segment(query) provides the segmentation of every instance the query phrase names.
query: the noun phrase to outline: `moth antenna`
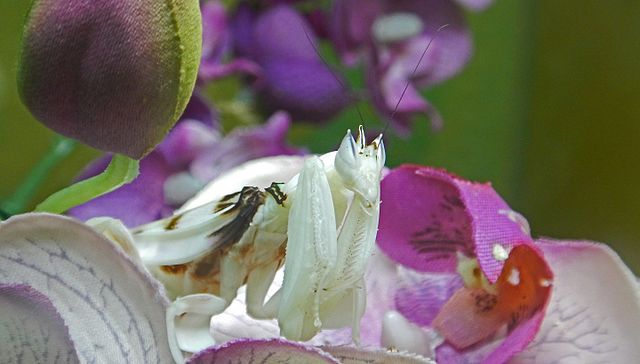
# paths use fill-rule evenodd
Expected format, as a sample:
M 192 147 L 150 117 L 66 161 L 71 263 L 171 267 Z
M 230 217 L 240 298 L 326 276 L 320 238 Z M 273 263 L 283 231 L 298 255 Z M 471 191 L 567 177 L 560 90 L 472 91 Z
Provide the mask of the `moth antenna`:
M 421 55 L 411 74 L 411 75 L 407 81 L 399 98 L 389 119 L 393 119 L 406 92 L 410 84 L 412 78 L 415 74 L 423 59 L 431 45 L 438 35 L 442 30 L 449 26 L 449 24 L 444 24 L 437 29 L 435 34 L 429 41 L 427 45 Z M 388 119 L 382 134 L 385 134 L 390 124 Z
M 315 53 L 322 61 L 325 64 L 335 80 L 340 84 L 343 89 L 348 90 L 346 86 L 334 72 L 319 51 L 311 39 L 309 35 L 304 26 L 301 27 L 306 37 L 313 49 Z M 356 103 L 356 109 L 360 119 L 360 124 L 364 124 L 363 116 L 360 109 Z

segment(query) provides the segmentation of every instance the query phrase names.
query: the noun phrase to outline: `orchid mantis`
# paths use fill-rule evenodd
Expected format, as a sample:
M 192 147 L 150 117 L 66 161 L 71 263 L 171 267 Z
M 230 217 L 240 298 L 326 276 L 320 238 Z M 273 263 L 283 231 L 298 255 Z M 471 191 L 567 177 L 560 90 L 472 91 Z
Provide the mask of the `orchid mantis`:
M 379 216 L 380 179 L 385 160 L 385 152 L 381 134 L 368 145 L 361 125 L 356 141 L 348 130 L 337 151 L 306 159 L 301 172 L 286 183 L 273 183 L 267 189 L 246 186 L 239 191 L 198 207 L 132 230 L 134 245 L 142 261 L 172 294 L 180 296 L 167 311 L 167 319 L 172 349 L 178 362 L 182 356 L 180 350 L 192 352 L 214 343 L 205 339 L 201 341 L 176 337 L 177 328 L 181 327 L 208 332 L 208 318 L 223 311 L 236 296 L 239 287 L 246 284 L 247 313 L 256 318 L 277 318 L 281 335 L 292 340 L 308 340 L 322 328 L 338 328 L 351 324 L 353 340 L 358 341 L 360 319 L 365 309 L 365 290 L 363 279 L 366 264 L 374 246 Z M 284 264 L 283 286 L 265 302 L 270 287 L 278 270 Z

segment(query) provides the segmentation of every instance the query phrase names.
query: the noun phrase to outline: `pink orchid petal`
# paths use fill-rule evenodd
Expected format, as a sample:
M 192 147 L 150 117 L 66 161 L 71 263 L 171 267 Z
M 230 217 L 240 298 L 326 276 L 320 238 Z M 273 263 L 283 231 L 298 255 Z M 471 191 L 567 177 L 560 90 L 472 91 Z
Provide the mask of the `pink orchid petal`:
M 106 358 L 110 361 L 134 363 L 171 362 L 166 331 L 165 309 L 168 302 L 159 283 L 144 270 L 131 261 L 119 247 L 86 225 L 66 217 L 48 214 L 26 214 L 15 216 L 0 225 L 0 284 L 25 284 L 45 295 L 64 321 L 81 361 L 91 362 L 98 358 Z
M 365 349 L 346 346 L 333 347 L 331 346 L 322 346 L 321 349 L 327 352 L 337 359 L 341 364 L 356 364 L 360 363 L 377 364 L 385 364 L 389 363 L 398 364 L 436 364 L 433 360 L 421 356 L 413 353 L 401 352 L 395 351 L 395 352 L 377 349 Z
M 54 358 L 60 363 L 80 363 L 79 358 L 64 321 L 49 299 L 43 294 L 24 284 L 0 284 L 0 328 L 0 346 L 2 350 L 3 362 L 15 363 L 24 362 L 43 363 Z
M 482 270 L 490 282 L 496 282 L 505 261 L 494 259 L 493 252 L 497 243 L 507 252 L 514 246 L 532 241 L 517 213 L 513 212 L 489 184 L 474 183 L 461 179 L 442 170 L 412 165 L 403 165 L 393 170 L 381 181 L 381 212 L 378 242 L 381 249 L 392 259 L 415 270 L 431 272 L 455 272 L 457 263 L 457 253 L 461 253 L 469 257 L 477 257 Z
M 248 339 L 241 339 L 229 342 L 221 346 L 214 346 L 197 353 L 188 360 L 189 364 L 237 363 L 239 364 L 262 363 L 292 363 L 325 364 L 327 363 L 336 364 L 340 363 L 330 355 L 315 347 L 281 339 L 268 339 L 264 340 Z
M 555 274 L 551 299 L 541 327 L 533 342 L 522 352 L 514 358 L 513 363 L 569 362 L 584 363 L 598 362 L 621 363 L 637 362 L 640 357 L 640 345 L 638 345 L 638 329 L 640 325 L 640 295 L 637 290 L 637 279 L 614 252 L 606 245 L 589 242 L 541 240 L 538 243 Z
M 398 287 L 395 296 L 395 305 L 397 310 L 410 321 L 422 326 L 429 326 L 438 313 L 444 305 L 454 294 L 459 289 L 463 287 L 463 282 L 458 274 L 436 273 L 422 273 L 401 267 L 399 270 Z

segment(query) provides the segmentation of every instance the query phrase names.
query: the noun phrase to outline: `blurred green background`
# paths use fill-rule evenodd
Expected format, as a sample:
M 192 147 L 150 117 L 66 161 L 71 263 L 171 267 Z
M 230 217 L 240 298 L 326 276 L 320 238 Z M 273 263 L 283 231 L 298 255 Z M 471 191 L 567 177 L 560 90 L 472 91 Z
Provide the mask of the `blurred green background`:
M 636 272 L 640 272 L 640 190 L 636 184 L 640 174 L 640 101 L 640 0 L 584 1 L 572 0 L 556 1 L 550 0 L 534 1 L 499 0 L 483 13 L 468 15 L 475 39 L 476 52 L 469 66 L 455 78 L 425 93 L 438 108 L 446 121 L 442 133 L 432 134 L 424 122 L 416 124 L 416 131 L 408 141 L 391 139 L 388 144 L 389 165 L 410 162 L 441 166 L 472 180 L 491 181 L 513 208 L 523 213 L 529 219 L 534 235 L 608 242 Z M 47 150 L 54 135 L 34 120 L 21 104 L 16 93 L 15 66 L 22 21 L 28 5 L 26 1 L 0 1 L 0 153 L 0 200 L 10 194 Z M 322 131 L 299 125 L 293 132 L 297 140 L 308 143 L 318 152 L 334 147 L 345 126 L 358 124 L 359 118 L 352 110 Z M 70 178 L 99 153 L 81 146 L 53 172 L 32 202 L 36 202 L 69 183 Z

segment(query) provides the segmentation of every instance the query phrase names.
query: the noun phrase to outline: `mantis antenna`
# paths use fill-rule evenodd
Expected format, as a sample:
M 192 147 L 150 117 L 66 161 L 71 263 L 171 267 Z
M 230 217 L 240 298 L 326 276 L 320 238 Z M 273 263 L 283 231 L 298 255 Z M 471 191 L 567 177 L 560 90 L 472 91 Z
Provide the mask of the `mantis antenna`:
M 393 119 L 406 92 L 410 84 L 410 80 L 415 74 L 423 59 L 431 45 L 441 31 L 446 28 L 450 24 L 444 24 L 437 29 L 435 36 L 430 39 L 413 70 L 411 76 L 407 81 L 399 98 L 389 119 Z M 382 134 L 385 134 L 389 126 L 389 122 L 388 119 Z
M 306 37 L 313 49 L 316 54 L 322 61 L 327 67 L 329 71 L 337 82 L 340 84 L 343 89 L 347 90 L 347 87 L 333 71 L 329 66 L 329 65 L 319 51 L 311 39 L 303 25 L 302 28 Z M 356 105 L 356 109 L 360 119 L 361 124 L 364 124 L 364 120 L 361 112 L 357 104 Z

